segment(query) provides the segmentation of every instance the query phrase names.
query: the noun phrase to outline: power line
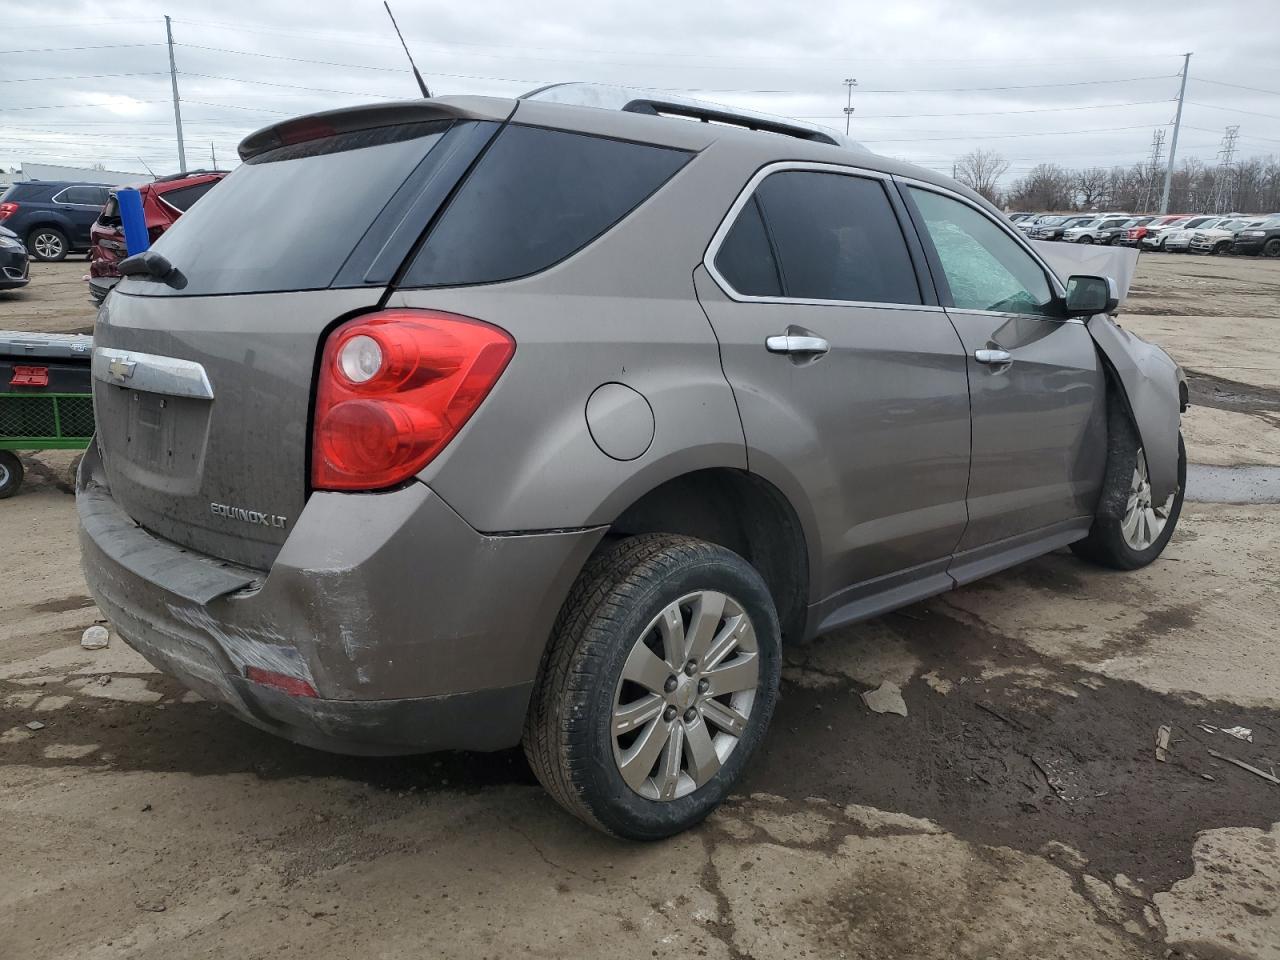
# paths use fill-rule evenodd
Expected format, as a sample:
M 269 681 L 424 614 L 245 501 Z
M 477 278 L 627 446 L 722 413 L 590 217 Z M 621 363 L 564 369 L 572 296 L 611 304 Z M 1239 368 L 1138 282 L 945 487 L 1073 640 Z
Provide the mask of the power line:
M 1193 81 L 1212 84 L 1219 86 L 1229 87 L 1272 95 L 1280 96 L 1280 91 L 1214 80 L 1202 77 L 1191 77 Z
M 122 105 L 122 101 L 107 101 L 103 102 L 88 102 L 64 104 L 38 105 L 7 107 L 0 109 L 0 113 L 12 111 L 20 111 L 54 109 L 105 107 L 118 107 Z M 164 99 L 141 99 L 127 98 L 129 104 L 168 102 Z
M 54 48 L 35 48 L 0 50 L 0 54 L 15 54 L 59 52 L 132 48 L 164 46 L 160 43 L 126 43 L 124 44 L 113 44 L 86 46 L 78 46 Z
M 1092 104 L 1080 106 L 1038 108 L 1003 111 L 987 111 L 951 113 L 881 115 L 868 115 L 862 119 L 902 119 L 981 116 L 1006 115 L 1087 110 L 1114 108 L 1173 102 L 1169 97 L 1164 99 L 1102 104 Z M 834 116 L 805 116 L 797 119 L 840 119 Z
M 1211 104 L 1193 101 L 1186 101 L 1190 104 L 1211 109 L 1267 118 L 1280 120 L 1280 114 L 1273 114 Z
M 56 76 L 48 77 L 7 78 L 0 79 L 0 83 L 8 83 L 96 79 L 164 75 L 167 71 L 147 71 L 141 72 L 110 73 L 89 75 Z
M 1040 84 L 947 88 L 889 89 L 859 89 L 859 93 L 894 94 L 985 92 L 1083 86 L 1105 84 L 1125 83 L 1158 79 L 1171 79 L 1178 76 L 1161 74 L 1139 77 L 1091 80 Z
M 1061 131 L 1045 131 L 1030 133 L 1002 134 L 981 136 L 967 135 L 948 137 L 920 138 L 890 138 L 864 139 L 863 143 L 904 143 L 1008 139 L 1044 136 L 1075 135 L 1143 129 L 1151 129 L 1149 124 Z

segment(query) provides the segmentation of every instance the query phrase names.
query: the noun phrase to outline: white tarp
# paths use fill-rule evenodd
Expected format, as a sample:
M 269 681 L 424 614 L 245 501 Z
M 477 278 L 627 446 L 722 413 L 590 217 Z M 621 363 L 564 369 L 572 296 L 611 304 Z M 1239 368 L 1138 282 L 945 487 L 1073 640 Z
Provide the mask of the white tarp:
M 1065 284 L 1070 275 L 1108 276 L 1114 280 L 1118 288 L 1120 302 L 1123 303 L 1129 290 L 1136 267 L 1139 251 L 1133 247 L 1046 241 L 1030 241 L 1037 251 Z

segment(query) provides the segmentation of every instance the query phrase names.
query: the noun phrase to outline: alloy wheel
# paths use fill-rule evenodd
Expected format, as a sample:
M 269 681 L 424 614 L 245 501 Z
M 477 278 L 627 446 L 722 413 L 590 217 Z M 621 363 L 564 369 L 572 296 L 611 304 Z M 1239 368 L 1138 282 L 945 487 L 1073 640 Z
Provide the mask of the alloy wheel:
M 688 594 L 667 605 L 634 641 L 616 688 L 610 724 L 614 758 L 622 778 L 632 790 L 648 799 L 666 801 L 690 794 L 714 777 L 745 734 L 760 680 L 760 656 L 753 624 L 739 603 L 723 593 L 708 590 Z
M 1160 537 L 1168 520 L 1175 496 L 1171 494 L 1161 506 L 1153 503 L 1146 458 L 1143 450 L 1139 449 L 1121 530 L 1126 544 L 1135 551 L 1146 551 Z
M 50 260 L 55 259 L 63 253 L 63 241 L 55 234 L 41 232 L 35 235 L 33 245 L 36 253 L 41 259 Z

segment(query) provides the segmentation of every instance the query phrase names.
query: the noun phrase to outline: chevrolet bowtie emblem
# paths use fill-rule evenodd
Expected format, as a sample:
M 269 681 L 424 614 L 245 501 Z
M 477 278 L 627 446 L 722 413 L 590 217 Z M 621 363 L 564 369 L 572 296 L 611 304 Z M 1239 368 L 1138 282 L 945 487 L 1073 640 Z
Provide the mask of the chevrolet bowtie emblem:
M 122 380 L 130 378 L 133 374 L 136 365 L 135 361 L 116 358 L 111 360 L 108 366 L 108 372 L 113 378 Z

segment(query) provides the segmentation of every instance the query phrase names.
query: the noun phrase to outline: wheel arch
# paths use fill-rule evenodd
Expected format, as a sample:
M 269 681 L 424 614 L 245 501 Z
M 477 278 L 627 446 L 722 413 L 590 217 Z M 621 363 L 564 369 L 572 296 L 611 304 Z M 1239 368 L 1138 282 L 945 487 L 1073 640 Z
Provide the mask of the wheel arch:
M 807 612 L 810 571 L 809 537 L 793 504 L 776 486 L 759 475 L 735 468 L 716 467 L 697 470 L 672 477 L 646 491 L 622 510 L 610 525 L 610 539 L 648 533 L 675 533 L 696 537 L 732 550 L 752 564 L 765 580 L 778 612 L 784 640 L 801 639 Z

